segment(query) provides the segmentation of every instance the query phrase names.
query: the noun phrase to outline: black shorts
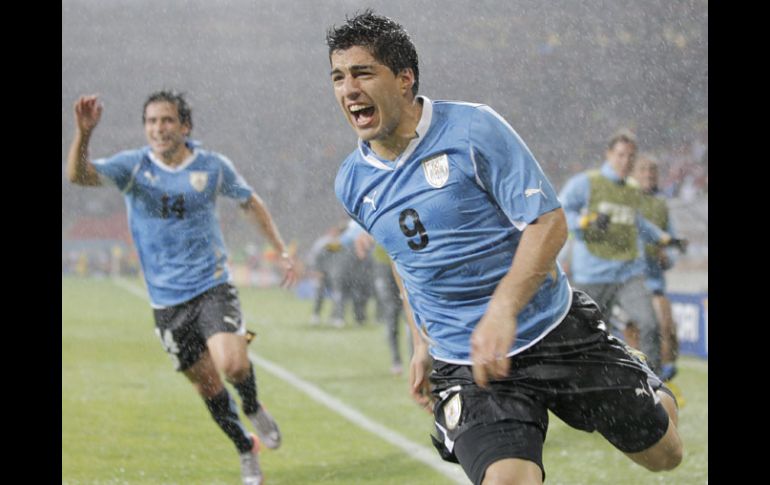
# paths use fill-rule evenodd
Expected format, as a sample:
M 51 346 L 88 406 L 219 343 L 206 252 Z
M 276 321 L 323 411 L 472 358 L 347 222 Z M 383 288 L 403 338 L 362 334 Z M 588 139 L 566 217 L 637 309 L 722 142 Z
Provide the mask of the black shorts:
M 667 431 L 669 419 L 655 391 L 663 384 L 649 369 L 637 351 L 633 351 L 621 341 L 607 333 L 606 326 L 596 303 L 582 291 L 573 291 L 572 305 L 565 319 L 543 339 L 525 351 L 512 357 L 509 375 L 504 379 L 491 381 L 488 389 L 481 389 L 473 381 L 471 366 L 434 361 L 431 379 L 435 399 L 434 414 L 438 439 L 434 438 L 434 444 L 445 460 L 459 462 L 473 482 L 480 485 L 487 467 L 496 461 L 506 458 L 521 458 L 538 464 L 545 475 L 542 459 L 542 450 L 548 426 L 548 409 L 573 428 L 589 432 L 597 431 L 618 449 L 627 453 L 643 451 L 659 441 Z
M 209 337 L 220 332 L 245 334 L 245 328 L 242 321 L 237 289 L 228 282 L 214 287 L 186 302 L 173 306 L 154 310 L 156 333 L 161 340 L 162 345 L 171 357 L 177 371 L 184 371 L 198 361 L 207 348 L 206 343 Z

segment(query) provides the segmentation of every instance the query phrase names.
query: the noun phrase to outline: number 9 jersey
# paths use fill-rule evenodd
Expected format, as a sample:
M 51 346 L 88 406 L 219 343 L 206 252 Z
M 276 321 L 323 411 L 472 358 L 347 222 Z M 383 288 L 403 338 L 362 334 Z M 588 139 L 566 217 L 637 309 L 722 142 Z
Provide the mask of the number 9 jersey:
M 109 158 L 94 160 L 93 164 L 100 176 L 113 182 L 124 194 L 131 234 L 137 250 L 153 308 L 159 308 L 175 305 L 188 301 L 212 287 L 229 281 L 226 249 L 215 209 L 217 195 L 221 194 L 245 203 L 254 191 L 235 170 L 231 162 L 225 156 L 194 147 L 188 142 L 193 154 L 177 167 L 169 167 L 155 157 L 148 147 L 119 153 Z
M 541 215 L 561 207 L 555 192 L 528 148 L 509 124 L 490 107 L 478 104 L 430 100 L 423 96 L 417 97 L 424 105 L 416 136 L 396 160 L 390 161 L 378 157 L 367 144 L 359 140 L 357 149 L 345 159 L 336 177 L 335 191 L 347 212 L 387 251 L 404 283 L 417 326 L 430 343 L 430 351 L 434 358 L 451 363 L 470 364 L 470 335 L 485 311 L 497 284 L 509 270 L 523 230 Z M 557 263 L 555 271 L 547 277 L 532 299 L 518 316 L 516 340 L 508 355 L 519 353 L 541 339 L 565 317 L 571 302 L 571 292 L 565 275 Z

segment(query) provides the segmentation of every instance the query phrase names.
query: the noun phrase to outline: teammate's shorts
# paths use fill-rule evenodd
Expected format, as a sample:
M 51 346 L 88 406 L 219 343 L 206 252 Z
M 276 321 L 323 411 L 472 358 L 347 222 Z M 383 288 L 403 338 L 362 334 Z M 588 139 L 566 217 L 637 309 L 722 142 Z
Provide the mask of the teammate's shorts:
M 525 351 L 512 357 L 509 375 L 505 379 L 490 381 L 488 389 L 481 389 L 473 381 L 471 366 L 434 361 L 431 379 L 435 399 L 434 418 L 438 437 L 432 440 L 444 460 L 459 462 L 474 483 L 481 484 L 488 465 L 505 458 L 519 458 L 536 463 L 545 475 L 542 459 L 542 449 L 548 426 L 548 409 L 573 428 L 589 432 L 598 431 L 619 450 L 628 453 L 643 451 L 658 442 L 668 430 L 669 418 L 655 391 L 663 384 L 649 369 L 640 354 L 609 334 L 598 307 L 590 297 L 581 291 L 574 291 L 571 308 L 564 320 L 543 339 Z
M 159 337 L 164 348 L 171 357 L 177 371 L 184 371 L 198 361 L 207 348 L 206 340 L 213 335 L 221 332 L 245 334 L 245 328 L 242 321 L 237 289 L 228 282 L 214 287 L 186 302 L 173 306 L 154 310 L 156 333 Z

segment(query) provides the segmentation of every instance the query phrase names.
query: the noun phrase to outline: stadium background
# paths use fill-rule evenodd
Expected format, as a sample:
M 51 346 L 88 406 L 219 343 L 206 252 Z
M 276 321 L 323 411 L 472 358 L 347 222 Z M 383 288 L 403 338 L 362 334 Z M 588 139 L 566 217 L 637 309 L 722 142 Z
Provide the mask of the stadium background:
M 331 190 L 336 169 L 355 144 L 353 134 L 338 111 L 331 90 L 324 29 L 365 4 L 355 1 L 294 2 L 200 1 L 177 2 L 69 0 L 62 5 L 62 238 L 71 239 L 88 232 L 88 218 L 122 220 L 123 199 L 111 190 L 82 190 L 64 181 L 63 167 L 73 130 L 72 104 L 80 93 L 100 92 L 106 109 L 92 142 L 91 153 L 99 157 L 144 144 L 140 109 L 147 94 L 164 86 L 186 91 L 193 106 L 194 138 L 229 156 L 268 204 L 287 237 L 296 240 L 299 250 L 307 249 L 315 237 L 344 216 Z M 456 99 L 487 103 L 507 118 L 524 138 L 557 188 L 576 171 L 600 163 L 606 138 L 621 125 L 635 129 L 642 150 L 655 152 L 664 162 L 664 188 L 678 196 L 677 221 L 693 241 L 690 259 L 707 257 L 707 237 L 708 129 L 708 3 L 704 1 L 631 1 L 557 2 L 519 1 L 412 2 L 399 0 L 367 2 L 378 10 L 402 21 L 418 46 L 421 67 L 420 92 L 434 99 Z M 220 214 L 234 257 L 239 257 L 246 244 L 256 239 L 250 227 L 239 224 L 237 212 L 223 209 Z

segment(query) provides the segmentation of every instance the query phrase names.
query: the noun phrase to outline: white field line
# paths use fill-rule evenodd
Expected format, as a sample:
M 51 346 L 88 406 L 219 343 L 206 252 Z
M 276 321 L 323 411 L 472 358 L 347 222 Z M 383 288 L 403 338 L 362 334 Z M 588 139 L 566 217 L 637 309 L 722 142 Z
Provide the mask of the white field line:
M 450 479 L 454 483 L 466 485 L 470 482 L 459 466 L 450 464 L 440 459 L 435 451 L 426 447 L 417 444 L 396 432 L 372 420 L 360 412 L 327 393 L 308 381 L 304 380 L 275 363 L 249 352 L 250 357 L 256 365 L 304 393 L 312 399 L 361 428 L 368 431 L 405 452 L 409 456 L 429 466 Z M 134 295 L 147 301 L 147 296 L 144 289 L 119 278 L 115 278 L 111 280 L 118 286 Z

